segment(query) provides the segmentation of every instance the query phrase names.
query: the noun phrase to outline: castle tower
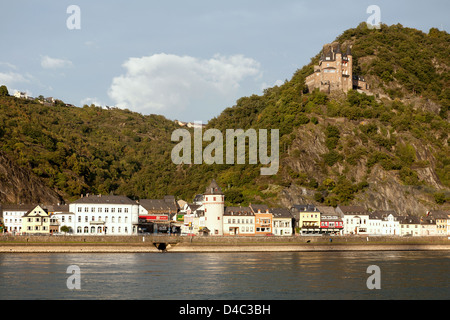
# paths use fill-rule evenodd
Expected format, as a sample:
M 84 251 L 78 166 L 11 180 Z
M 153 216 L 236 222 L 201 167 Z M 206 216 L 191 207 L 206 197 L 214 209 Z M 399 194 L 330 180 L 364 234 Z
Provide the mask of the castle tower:
M 205 211 L 205 226 L 209 229 L 211 236 L 219 236 L 223 235 L 223 216 L 225 207 L 224 204 L 224 195 L 221 189 L 218 185 L 215 180 L 212 180 L 211 184 L 207 187 L 203 196 L 204 200 L 203 203 Z
M 336 53 L 336 73 L 338 78 L 336 79 L 337 81 L 338 89 L 339 89 L 343 88 L 345 90 L 345 89 L 342 84 L 343 84 L 342 70 L 343 62 L 341 48 L 340 44 L 338 42 Z
M 345 93 L 346 92 L 353 89 L 353 59 L 350 45 L 348 45 L 346 54 L 348 61 L 347 72 L 349 76 L 348 81 L 347 88 L 344 88 Z

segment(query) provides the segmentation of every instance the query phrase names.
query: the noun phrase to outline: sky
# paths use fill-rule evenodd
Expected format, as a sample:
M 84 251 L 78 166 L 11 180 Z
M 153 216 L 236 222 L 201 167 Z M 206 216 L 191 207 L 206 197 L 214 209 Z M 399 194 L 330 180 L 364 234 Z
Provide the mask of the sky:
M 6 84 L 11 95 L 17 90 L 26 92 L 33 97 L 43 96 L 56 98 L 79 107 L 88 104 L 126 108 L 144 115 L 155 114 L 163 115 L 171 120 L 207 122 L 221 113 L 225 108 L 232 107 L 240 97 L 262 94 L 264 89 L 282 84 L 321 50 L 324 44 L 331 42 L 346 30 L 369 20 L 373 12 L 366 13 L 369 6 L 376 5 L 380 8 L 381 22 L 388 25 L 399 24 L 427 32 L 433 27 L 448 31 L 450 0 L 413 1 L 409 0 L 388 1 L 378 0 L 305 1 L 301 0 L 221 0 L 167 0 L 163 1 L 143 0 L 93 0 L 16 0 L 3 2 L 0 7 L 0 29 L 2 33 L 0 48 L 0 85 Z

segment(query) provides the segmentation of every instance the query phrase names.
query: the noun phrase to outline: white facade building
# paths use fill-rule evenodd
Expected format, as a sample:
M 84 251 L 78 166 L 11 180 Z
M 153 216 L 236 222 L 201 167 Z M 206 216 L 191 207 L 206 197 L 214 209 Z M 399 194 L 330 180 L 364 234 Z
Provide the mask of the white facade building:
M 16 91 L 14 94 L 14 97 L 23 99 L 27 99 L 28 98 L 28 94 L 25 92 Z
M 125 196 L 107 196 L 97 195 L 91 196 L 87 195 L 70 204 L 69 211 L 75 214 L 75 219 L 74 234 L 79 235 L 85 234 L 96 235 L 130 235 L 137 234 L 138 230 L 139 208 L 139 204 Z
M 335 209 L 337 213 L 341 214 L 344 224 L 344 235 L 354 234 L 357 235 L 368 235 L 369 218 L 369 214 L 367 210 L 363 207 L 359 206 L 339 206 Z
M 374 212 L 369 215 L 368 230 L 368 234 L 371 235 L 381 235 L 382 233 L 382 221 L 383 219 L 381 215 L 377 212 Z
M 224 214 L 223 219 L 223 234 L 229 236 L 255 236 L 255 215 L 249 207 L 227 207 Z
M 184 214 L 184 222 L 181 228 L 181 235 L 192 235 L 190 234 L 199 235 L 199 230 L 205 227 L 205 222 L 204 209 L 203 205 L 193 204 L 187 204 L 187 202 L 180 211 L 181 214 Z
M 398 221 L 398 217 L 396 213 L 393 211 L 383 211 L 382 214 L 383 219 L 382 222 L 382 235 L 388 235 L 392 236 L 399 235 L 401 234 L 400 227 L 400 222 Z
M 420 218 L 415 216 L 404 216 L 399 218 L 400 222 L 400 235 L 403 236 L 421 236 L 422 234 L 422 228 L 420 222 Z
M 22 217 L 29 211 L 34 209 L 35 205 L 2 205 L 3 216 L 3 220 L 5 228 L 5 232 L 16 235 L 20 235 L 22 232 Z
M 223 218 L 225 206 L 224 205 L 224 195 L 221 189 L 217 184 L 215 180 L 212 180 L 211 184 L 207 188 L 203 196 L 204 196 L 203 202 L 205 217 L 205 227 L 209 230 L 209 234 L 213 236 L 223 236 Z
M 271 212 L 273 216 L 273 221 L 272 219 L 273 228 L 272 228 L 274 236 L 292 236 L 293 234 L 293 217 L 290 212 L 289 210 L 282 208 L 274 208 L 269 210 Z

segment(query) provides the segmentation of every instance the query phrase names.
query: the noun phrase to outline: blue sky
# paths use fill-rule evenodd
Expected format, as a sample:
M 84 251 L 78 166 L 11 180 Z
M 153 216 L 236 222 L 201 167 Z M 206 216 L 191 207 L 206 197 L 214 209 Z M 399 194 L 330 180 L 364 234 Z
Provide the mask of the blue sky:
M 46 0 L 16 0 L 1 4 L 0 28 L 3 32 L 0 50 L 0 84 L 6 84 L 11 94 L 16 90 L 26 91 L 33 96 L 51 96 L 80 107 L 85 104 L 116 106 L 147 114 L 160 114 L 174 120 L 206 122 L 234 104 L 239 97 L 262 93 L 264 88 L 273 86 L 291 78 L 294 72 L 309 62 L 321 49 L 323 44 L 331 42 L 344 31 L 366 21 L 371 15 L 365 12 L 370 5 L 378 5 L 381 10 L 381 22 L 389 25 L 398 23 L 428 32 L 431 27 L 448 30 L 448 15 L 450 4 L 449 0 L 409 1 L 370 1 L 344 0 L 340 1 L 262 0 L 219 1 L 211 0 L 122 1 Z M 65 22 L 72 15 L 66 11 L 71 4 L 80 7 L 80 30 L 70 30 Z

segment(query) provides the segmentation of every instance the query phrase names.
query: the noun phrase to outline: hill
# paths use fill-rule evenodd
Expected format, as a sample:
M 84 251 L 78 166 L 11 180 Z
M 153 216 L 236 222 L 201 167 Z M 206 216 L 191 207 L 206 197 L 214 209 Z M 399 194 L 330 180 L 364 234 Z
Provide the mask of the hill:
M 326 95 L 317 91 L 308 92 L 305 80 L 319 60 L 320 53 L 282 85 L 268 89 L 260 96 L 243 97 L 208 124 L 208 128 L 225 129 L 280 129 L 280 170 L 276 176 L 261 176 L 257 165 L 173 165 L 170 155 L 175 144 L 170 142 L 171 133 L 179 126 L 157 114 L 146 116 L 117 108 L 103 109 L 95 106 L 69 107 L 58 103 L 54 106 L 45 106 L 35 101 L 27 101 L 5 96 L 0 98 L 0 149 L 19 166 L 29 171 L 48 188 L 68 200 L 74 199 L 83 193 L 124 194 L 133 198 L 155 198 L 170 194 L 190 201 L 196 193 L 201 193 L 209 180 L 214 178 L 222 185 L 229 203 L 242 204 L 263 202 L 273 206 L 312 202 L 329 205 L 362 203 L 371 209 L 393 209 L 402 212 L 421 214 L 427 209 L 448 207 L 450 203 L 450 165 L 448 107 L 450 103 L 450 35 L 433 28 L 427 33 L 397 25 L 370 30 L 363 24 L 346 31 L 336 39 L 343 47 L 352 46 L 356 72 L 366 77 L 372 96 L 351 91 L 347 94 Z M 6 173 L 2 181 L 10 181 L 11 177 Z M 12 194 L 4 199 L 17 199 Z

